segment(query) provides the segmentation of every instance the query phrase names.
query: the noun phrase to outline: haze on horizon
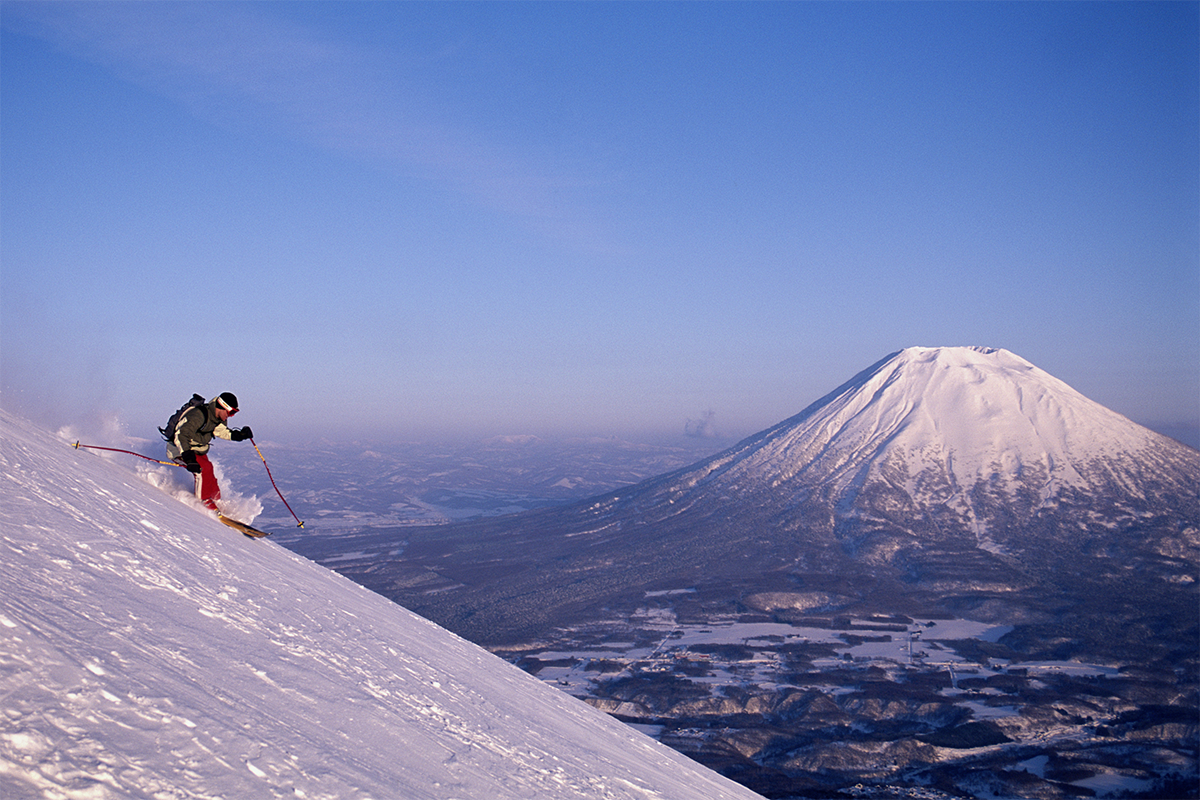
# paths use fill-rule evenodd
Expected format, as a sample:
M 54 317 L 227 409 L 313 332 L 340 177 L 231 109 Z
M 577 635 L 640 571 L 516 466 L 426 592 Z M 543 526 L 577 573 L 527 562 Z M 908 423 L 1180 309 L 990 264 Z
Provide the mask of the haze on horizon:
M 1194 3 L 177 3 L 4 2 L 0 11 L 0 403 L 48 427 L 108 416 L 146 437 L 192 392 L 235 391 L 258 436 L 597 434 L 747 435 L 789 417 L 883 356 L 912 345 L 1004 347 L 1131 420 L 1191 435 L 1200 424 L 1200 8 Z

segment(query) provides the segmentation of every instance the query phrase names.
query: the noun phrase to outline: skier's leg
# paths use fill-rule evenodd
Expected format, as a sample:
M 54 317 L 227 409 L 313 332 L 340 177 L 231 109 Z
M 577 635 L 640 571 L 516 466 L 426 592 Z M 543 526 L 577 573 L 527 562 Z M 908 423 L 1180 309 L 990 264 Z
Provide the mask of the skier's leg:
M 197 496 L 205 506 L 216 511 L 216 500 L 220 499 L 221 494 L 212 463 L 205 454 L 198 454 L 197 460 L 202 470 L 196 481 Z

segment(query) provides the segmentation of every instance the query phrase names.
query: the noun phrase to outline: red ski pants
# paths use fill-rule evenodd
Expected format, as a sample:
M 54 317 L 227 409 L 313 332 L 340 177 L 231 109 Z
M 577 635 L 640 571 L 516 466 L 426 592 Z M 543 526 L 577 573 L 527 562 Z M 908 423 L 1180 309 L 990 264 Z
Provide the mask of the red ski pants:
M 205 454 L 197 454 L 196 461 L 201 467 L 201 473 L 195 476 L 196 495 L 204 505 L 215 510 L 215 501 L 221 498 L 220 488 L 217 481 L 212 463 Z

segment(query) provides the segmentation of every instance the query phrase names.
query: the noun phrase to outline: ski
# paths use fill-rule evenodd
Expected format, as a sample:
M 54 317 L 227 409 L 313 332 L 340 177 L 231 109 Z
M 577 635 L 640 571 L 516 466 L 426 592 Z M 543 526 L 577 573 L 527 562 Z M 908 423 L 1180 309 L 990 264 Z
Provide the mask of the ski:
M 232 528 L 241 532 L 248 537 L 255 538 L 262 538 L 271 535 L 270 533 L 253 527 L 247 524 L 222 515 L 218 513 L 217 517 L 219 521 Z

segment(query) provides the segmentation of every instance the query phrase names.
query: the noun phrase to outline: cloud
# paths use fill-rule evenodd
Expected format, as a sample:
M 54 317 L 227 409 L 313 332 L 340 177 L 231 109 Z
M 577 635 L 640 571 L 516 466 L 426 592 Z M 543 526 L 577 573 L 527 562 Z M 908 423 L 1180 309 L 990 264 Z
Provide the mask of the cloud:
M 700 419 L 688 419 L 685 424 L 685 435 L 694 438 L 720 438 L 716 430 L 713 421 L 715 415 L 712 410 L 707 410 L 702 414 Z

